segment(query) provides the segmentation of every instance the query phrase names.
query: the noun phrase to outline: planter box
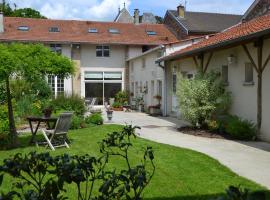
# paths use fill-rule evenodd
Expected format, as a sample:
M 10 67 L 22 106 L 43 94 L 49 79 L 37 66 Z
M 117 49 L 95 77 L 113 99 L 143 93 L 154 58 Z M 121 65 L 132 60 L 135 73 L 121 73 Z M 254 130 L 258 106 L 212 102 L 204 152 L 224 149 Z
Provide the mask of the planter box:
M 113 111 L 123 111 L 123 107 L 119 107 L 121 108 L 112 108 Z

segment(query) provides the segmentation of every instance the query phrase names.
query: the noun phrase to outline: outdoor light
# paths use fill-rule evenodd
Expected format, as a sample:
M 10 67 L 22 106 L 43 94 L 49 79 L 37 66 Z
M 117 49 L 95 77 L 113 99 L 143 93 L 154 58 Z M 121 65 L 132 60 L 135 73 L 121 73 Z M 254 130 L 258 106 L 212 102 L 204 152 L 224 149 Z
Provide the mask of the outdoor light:
M 232 54 L 227 57 L 228 65 L 230 65 L 236 63 L 236 56 L 235 56 Z

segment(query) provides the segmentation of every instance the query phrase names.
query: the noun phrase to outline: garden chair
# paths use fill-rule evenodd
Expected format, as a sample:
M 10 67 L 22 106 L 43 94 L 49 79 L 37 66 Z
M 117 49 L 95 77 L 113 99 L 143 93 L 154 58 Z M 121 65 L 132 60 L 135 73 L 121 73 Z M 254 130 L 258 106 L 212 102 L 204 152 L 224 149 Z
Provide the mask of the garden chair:
M 70 127 L 73 113 L 62 113 L 58 119 L 56 124 L 55 129 L 51 130 L 42 130 L 42 133 L 45 138 L 47 144 L 54 152 L 55 148 L 61 147 L 65 147 L 69 148 L 69 146 L 67 143 L 67 134 Z

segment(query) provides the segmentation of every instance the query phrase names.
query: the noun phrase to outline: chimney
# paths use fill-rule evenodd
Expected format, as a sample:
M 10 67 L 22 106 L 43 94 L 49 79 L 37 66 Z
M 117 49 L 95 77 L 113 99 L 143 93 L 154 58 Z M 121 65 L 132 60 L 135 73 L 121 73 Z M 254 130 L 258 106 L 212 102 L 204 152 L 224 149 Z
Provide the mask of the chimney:
M 0 10 L 0 33 L 4 33 L 4 16 L 2 12 Z
M 139 23 L 139 9 L 135 9 L 134 12 L 134 24 L 138 25 Z
M 181 18 L 185 18 L 185 8 L 181 3 L 177 8 L 177 12 L 179 17 Z

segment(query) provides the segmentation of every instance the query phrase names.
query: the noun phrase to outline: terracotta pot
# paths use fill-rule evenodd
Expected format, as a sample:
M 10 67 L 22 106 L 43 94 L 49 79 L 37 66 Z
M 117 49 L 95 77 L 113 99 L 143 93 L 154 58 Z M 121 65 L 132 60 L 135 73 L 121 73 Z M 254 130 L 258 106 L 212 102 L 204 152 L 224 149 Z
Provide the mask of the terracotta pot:
M 119 107 L 121 108 L 112 108 L 113 111 L 123 111 L 123 107 Z

